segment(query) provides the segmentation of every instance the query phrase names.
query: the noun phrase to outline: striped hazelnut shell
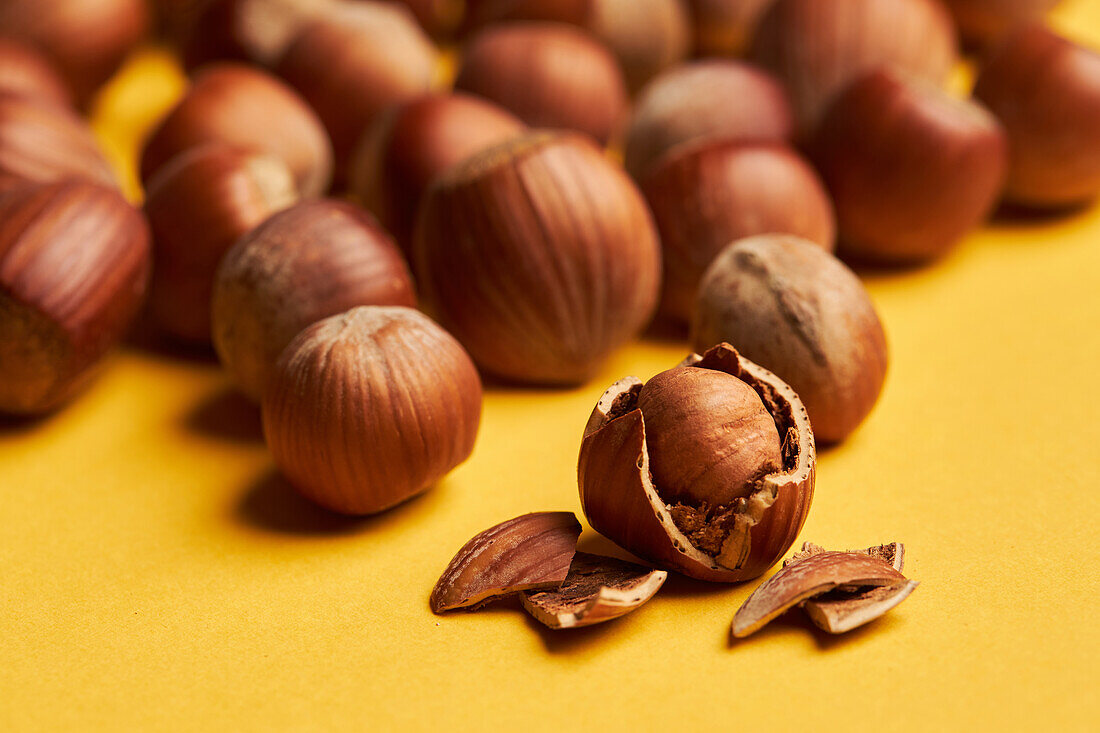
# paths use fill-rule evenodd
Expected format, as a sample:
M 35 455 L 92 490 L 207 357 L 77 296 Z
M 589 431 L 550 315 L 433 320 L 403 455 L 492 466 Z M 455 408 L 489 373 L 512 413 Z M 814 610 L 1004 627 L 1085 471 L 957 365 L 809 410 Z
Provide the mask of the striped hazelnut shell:
M 0 93 L 29 97 L 67 108 L 73 104 L 73 95 L 67 84 L 47 57 L 32 46 L 10 37 L 0 37 Z
M 145 295 L 149 272 L 149 234 L 144 218 L 115 190 L 88 182 L 73 180 L 47 184 L 25 184 L 0 195 L 0 412 L 37 415 L 57 408 L 87 385 L 100 358 L 123 337 Z
M 281 355 L 262 405 L 264 435 L 277 465 L 292 484 L 308 498 L 336 512 L 352 515 L 375 514 L 421 493 L 462 462 L 472 453 L 480 420 L 482 392 L 477 370 L 458 342 L 420 312 L 404 307 L 360 307 L 317 322 L 300 333 Z
M 814 440 L 806 410 L 792 389 L 768 371 L 740 356 L 730 345 L 724 344 L 712 348 L 704 356 L 692 355 L 683 365 L 719 370 L 745 381 L 761 396 L 783 438 L 783 470 L 763 477 L 753 494 L 736 500 L 733 526 L 717 558 L 696 548 L 675 522 L 651 475 L 644 417 L 637 405 L 643 382 L 630 376 L 612 385 L 599 400 L 584 431 L 578 469 L 581 504 L 591 527 L 626 549 L 656 566 L 699 579 L 717 582 L 737 582 L 757 577 L 777 562 L 793 544 L 806 519 L 812 502 L 816 467 Z
M 240 389 L 255 402 L 261 400 L 279 354 L 300 331 L 314 322 L 360 305 L 416 306 L 416 298 L 408 269 L 392 240 L 370 215 L 352 204 L 331 200 L 309 200 L 275 214 L 239 240 L 225 255 L 216 273 L 212 303 L 212 338 L 218 356 Z
M 424 298 L 485 372 L 506 380 L 531 384 L 568 385 L 584 382 L 611 351 L 637 335 L 648 323 L 655 307 L 660 275 L 660 253 L 656 232 L 645 202 L 625 172 L 606 159 L 602 151 L 585 138 L 574 134 L 535 132 L 483 152 L 444 173 L 430 189 L 421 208 L 415 244 L 416 277 Z

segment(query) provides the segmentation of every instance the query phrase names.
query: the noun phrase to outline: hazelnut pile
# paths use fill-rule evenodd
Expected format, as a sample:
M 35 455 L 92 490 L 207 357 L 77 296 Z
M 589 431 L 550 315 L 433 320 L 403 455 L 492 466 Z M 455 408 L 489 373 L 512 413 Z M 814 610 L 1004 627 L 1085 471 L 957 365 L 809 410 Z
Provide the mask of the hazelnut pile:
M 913 267 L 944 257 L 1003 203 L 1058 213 L 1100 196 L 1100 55 L 1045 28 L 1043 15 L 1057 0 L 322 0 L 6 0 L 0 4 L 0 413 L 35 416 L 60 409 L 82 391 L 140 313 L 167 338 L 214 351 L 238 389 L 261 408 L 265 438 L 277 467 L 303 495 L 332 511 L 354 515 L 379 513 L 431 487 L 474 451 L 482 406 L 482 381 L 558 388 L 588 383 L 614 351 L 654 327 L 684 340 L 694 354 L 647 381 L 626 376 L 605 390 L 582 433 L 578 471 L 580 502 L 591 527 L 656 569 L 575 551 L 581 525 L 567 512 L 527 514 L 479 534 L 456 555 L 431 596 L 433 611 L 467 608 L 516 592 L 532 615 L 555 629 L 600 623 L 634 610 L 657 592 L 669 571 L 719 583 L 750 580 L 770 570 L 793 546 L 812 506 L 818 443 L 841 443 L 867 419 L 881 393 L 888 366 L 886 333 L 869 295 L 847 263 Z M 845 631 L 898 604 L 916 585 L 901 575 L 900 545 L 846 553 L 812 549 L 757 592 L 733 625 L 740 637 L 797 603 L 826 631 Z M 127 201 L 83 114 L 134 48 L 155 34 L 176 49 L 192 83 L 149 133 L 140 152 L 141 203 Z M 975 54 L 976 82 L 970 97 L 946 90 L 962 51 Z

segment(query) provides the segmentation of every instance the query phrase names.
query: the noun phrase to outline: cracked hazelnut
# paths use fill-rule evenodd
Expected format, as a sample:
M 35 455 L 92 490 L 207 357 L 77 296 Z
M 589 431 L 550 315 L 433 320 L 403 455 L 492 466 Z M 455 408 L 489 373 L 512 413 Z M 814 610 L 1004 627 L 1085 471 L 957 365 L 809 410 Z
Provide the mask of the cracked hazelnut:
M 333 153 L 325 129 L 316 115 L 295 92 L 278 79 L 257 69 L 240 64 L 224 63 L 205 68 L 194 78 L 191 88 L 155 130 L 145 145 L 141 160 L 141 178 L 146 184 L 159 167 L 184 150 L 207 142 L 220 142 L 280 158 L 288 165 L 303 196 L 317 196 L 327 190 L 332 177 Z
M 870 297 L 857 276 L 836 258 L 809 242 L 792 236 L 763 235 L 738 241 L 722 252 L 709 267 L 701 283 L 693 330 L 693 343 L 697 353 L 723 342 L 731 343 L 741 354 L 779 376 L 796 391 L 806 408 L 818 442 L 835 443 L 845 438 L 870 414 L 882 390 L 888 363 L 886 337 Z
M 52 411 L 88 385 L 103 355 L 122 339 L 144 297 L 149 271 L 149 234 L 144 218 L 114 190 L 82 180 L 45 184 L 25 184 L 0 195 L 0 347 L 0 413 L 37 414 Z
M 482 392 L 476 368 L 456 341 L 423 314 L 405 307 L 359 307 L 313 324 L 298 335 L 281 355 L 261 405 L 265 438 L 279 469 L 305 496 L 334 511 L 354 515 L 374 514 L 425 491 L 472 453 L 480 419 Z
M 212 303 L 212 337 L 219 358 L 242 391 L 254 401 L 260 402 L 279 354 L 302 329 L 319 320 L 361 305 L 415 306 L 416 299 L 408 269 L 394 243 L 369 214 L 349 203 L 329 200 L 313 200 L 300 203 L 274 215 L 243 237 L 226 253 L 216 273 Z
M 523 383 L 556 385 L 575 384 L 585 381 L 609 353 L 638 334 L 648 323 L 655 306 L 660 274 L 660 253 L 656 232 L 644 200 L 628 176 L 587 139 L 576 134 L 535 132 L 485 151 L 446 171 L 431 187 L 421 208 L 414 249 L 418 286 L 444 326 L 462 342 L 481 369 L 500 378 Z
M 806 412 L 793 390 L 772 374 L 739 355 L 725 343 L 644 384 L 633 377 L 614 383 L 598 402 L 585 429 L 578 470 L 582 507 L 593 528 L 629 551 L 655 565 L 706 581 L 733 582 L 757 577 L 778 561 L 793 543 L 804 522 L 812 503 L 815 469 L 815 446 Z M 713 371 L 717 374 L 699 376 L 700 371 Z M 741 381 L 743 388 L 726 380 Z

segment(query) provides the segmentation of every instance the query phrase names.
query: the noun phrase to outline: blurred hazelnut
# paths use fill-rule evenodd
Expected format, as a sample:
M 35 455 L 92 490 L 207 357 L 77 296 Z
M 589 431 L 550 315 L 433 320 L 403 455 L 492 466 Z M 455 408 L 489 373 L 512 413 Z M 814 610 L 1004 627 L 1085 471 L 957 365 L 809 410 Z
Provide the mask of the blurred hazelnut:
M 303 196 L 317 196 L 327 190 L 332 176 L 333 158 L 331 146 L 322 124 L 315 114 L 297 94 L 279 80 L 259 70 L 238 64 L 218 64 L 207 68 L 197 75 L 189 91 L 160 124 L 146 143 L 141 160 L 141 178 L 146 184 L 158 168 L 180 152 L 202 143 L 219 142 L 279 157 L 289 166 Z
M 47 184 L 25 184 L 0 195 L 0 333 L 0 413 L 42 414 L 58 407 L 88 385 L 100 358 L 123 337 L 145 294 L 149 268 L 148 230 L 142 216 L 114 190 L 88 182 L 74 180 Z
M 709 60 L 673 67 L 652 80 L 639 94 L 626 135 L 625 148 L 625 167 L 637 179 L 641 179 L 664 153 L 681 143 L 702 139 L 717 138 L 784 142 L 793 134 L 793 116 L 782 86 L 766 72 L 736 61 Z
M 463 0 L 397 0 L 398 3 L 408 8 L 415 17 L 420 26 L 433 38 L 448 38 L 454 34 L 458 28 L 463 14 Z
M 261 400 L 280 352 L 302 329 L 319 320 L 359 305 L 392 305 L 415 306 L 416 300 L 408 270 L 395 245 L 369 214 L 348 203 L 329 200 L 304 201 L 269 218 L 237 242 L 224 257 L 216 273 L 212 306 L 212 336 L 219 358 L 241 390 L 255 402 Z
M 611 53 L 586 33 L 570 26 L 548 23 L 510 23 L 489 28 L 477 35 L 465 50 L 455 84 L 456 89 L 483 97 L 512 112 L 530 126 L 577 130 L 588 134 L 605 145 L 628 112 L 628 99 L 619 67 Z
M 215 273 L 222 257 L 238 239 L 277 211 L 293 204 L 297 197 L 293 176 L 281 160 L 265 155 L 247 152 L 221 143 L 210 143 L 187 150 L 160 168 L 151 181 L 146 195 L 145 208 L 153 236 L 154 269 L 150 292 L 150 312 L 160 328 L 178 339 L 198 343 L 209 343 L 211 327 L 211 300 Z
M 414 257 L 419 286 L 445 327 L 460 340 L 483 371 L 516 382 L 565 385 L 586 381 L 609 353 L 638 334 L 649 321 L 656 302 L 660 271 L 660 253 L 656 232 L 643 198 L 629 178 L 586 138 L 576 134 L 538 132 L 491 148 L 446 171 L 427 192 L 418 221 Z
M 1044 15 L 1061 1 L 1059 0 L 944 0 L 945 5 L 952 15 L 963 38 L 969 43 L 979 47 L 987 47 L 1003 39 L 1015 29 L 1033 22 L 1041 21 Z
M 266 441 L 279 468 L 305 496 L 334 511 L 356 515 L 378 513 L 424 491 L 471 455 L 479 426 L 483 390 L 475 367 L 458 342 L 424 315 L 412 309 L 397 307 L 359 307 L 313 324 L 293 339 L 281 356 L 263 400 L 263 422 Z
M 997 200 L 1005 179 L 1007 152 L 1004 133 L 994 117 L 977 104 L 957 98 L 921 80 L 908 79 L 881 69 L 855 82 L 833 101 L 809 147 L 836 205 L 841 251 L 857 258 L 889 264 L 919 262 L 942 255 L 987 217 Z
M 21 96 L 67 108 L 73 104 L 73 94 L 50 60 L 32 46 L 12 38 L 0 38 L 0 93 Z
M 267 66 L 274 65 L 303 26 L 312 20 L 322 16 L 347 0 L 207 0 L 195 19 L 183 29 L 182 47 L 184 64 L 190 70 L 212 62 L 229 60 L 254 62 Z
M 377 217 L 406 252 L 410 252 L 413 229 L 420 202 L 430 183 L 444 171 L 480 151 L 519 135 L 527 128 L 511 113 L 479 98 L 457 93 L 428 95 L 392 108 L 378 118 L 365 135 L 351 163 L 349 177 L 352 190 Z
M 774 0 L 686 0 L 691 12 L 695 53 L 700 56 L 739 56 L 747 50 L 759 19 L 765 9 Z
M 805 406 L 818 442 L 835 443 L 844 440 L 869 414 L 880 395 L 887 368 L 887 348 L 884 331 L 868 294 L 855 274 L 819 246 L 794 236 L 767 234 L 740 240 L 723 251 L 708 268 L 701 283 L 692 339 L 698 353 L 727 341 L 745 357 L 776 374 L 796 391 Z
M 688 144 L 667 154 L 641 183 L 660 232 L 664 264 L 663 292 L 660 311 L 674 321 L 689 324 L 694 310 L 698 284 L 707 266 L 730 242 L 750 235 L 776 232 L 800 235 L 831 251 L 835 240 L 834 214 L 829 197 L 812 167 L 788 146 L 774 143 L 744 143 L 734 140 L 714 140 Z

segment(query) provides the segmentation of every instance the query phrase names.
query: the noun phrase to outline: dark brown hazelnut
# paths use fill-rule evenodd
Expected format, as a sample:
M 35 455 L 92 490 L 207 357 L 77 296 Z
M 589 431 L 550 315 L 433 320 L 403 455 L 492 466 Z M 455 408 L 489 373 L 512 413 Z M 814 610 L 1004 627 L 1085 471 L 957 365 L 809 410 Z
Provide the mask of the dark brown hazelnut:
M 349 177 L 352 191 L 379 219 L 406 252 L 411 252 L 412 233 L 421 199 L 432 181 L 450 167 L 487 148 L 522 134 L 527 127 L 512 114 L 480 98 L 457 93 L 428 95 L 390 109 L 373 124 L 364 137 L 350 166 Z
M 942 255 L 987 217 L 998 198 L 1006 177 L 1007 149 L 1004 134 L 996 119 L 977 103 L 955 97 L 921 80 L 905 78 L 881 69 L 858 80 L 833 101 L 809 147 L 836 205 L 841 251 L 856 258 L 890 264 L 919 262 Z
M 317 113 L 329 133 L 336 159 L 336 179 L 342 183 L 347 162 L 357 142 L 380 111 L 392 104 L 404 102 L 427 92 L 433 82 L 437 57 L 436 50 L 407 10 L 394 5 L 369 2 L 344 5 L 305 25 L 276 64 L 275 72 L 296 89 Z
M 510 381 L 556 385 L 584 382 L 613 350 L 637 335 L 649 321 L 656 304 L 660 273 L 660 254 L 656 231 L 643 198 L 627 175 L 583 135 L 538 131 L 485 151 L 446 171 L 430 189 L 421 208 L 414 249 L 418 285 L 444 326 L 462 342 L 478 365 L 488 373 Z
M 1075 44 L 1039 26 L 1032 26 L 1016 34 L 991 57 L 980 73 L 973 95 L 995 114 L 1006 130 L 1009 144 L 1009 169 L 1006 195 L 1012 201 L 1034 207 L 1063 207 L 1085 203 L 1100 194 L 1100 54 Z
M 187 150 L 161 167 L 153 177 L 146 193 L 145 208 L 153 236 L 154 268 L 150 291 L 150 311 L 157 325 L 165 332 L 181 340 L 197 343 L 209 343 L 211 330 L 211 300 L 215 273 L 222 257 L 238 239 L 274 213 L 293 204 L 297 198 L 294 179 L 286 165 L 280 159 L 239 149 L 220 143 L 211 143 Z
M 689 324 L 694 310 L 698 284 L 707 266 L 730 242 L 750 235 L 776 232 L 796 234 L 832 251 L 836 227 L 830 199 L 813 168 L 788 146 L 774 143 L 745 143 L 735 140 L 714 140 L 688 144 L 672 151 L 655 165 L 642 184 L 661 235 L 664 265 L 663 292 L 660 311 L 671 320 Z
M 113 75 L 127 55 L 145 35 L 149 28 L 150 17 L 146 0 L 4 0 L 0 5 L 0 33 L 32 43 L 43 51 L 54 63 L 81 104 L 86 104 L 97 90 Z
M 321 17 L 338 5 L 344 4 L 345 0 L 207 0 L 196 17 L 184 29 L 179 43 L 182 47 L 184 64 L 190 70 L 212 62 L 229 60 L 254 62 L 267 66 L 273 65 L 283 53 L 302 27 L 313 19 Z
M 442 39 L 450 38 L 457 30 L 462 18 L 465 3 L 461 0 L 396 0 L 402 5 L 408 8 L 414 16 L 421 27 L 433 38 Z
M 1015 29 L 1041 20 L 1046 13 L 1060 2 L 1060 0 L 944 0 L 945 5 L 952 15 L 963 38 L 970 44 L 980 47 L 988 47 L 1009 35 Z
M 73 95 L 67 84 L 49 59 L 32 46 L 12 38 L 0 37 L 0 94 L 9 94 L 26 97 L 67 108 L 73 104 Z
M 44 184 L 25 184 L 0 195 L 0 335 L 0 413 L 39 414 L 54 410 L 89 384 L 100 358 L 123 337 L 145 294 L 149 269 L 149 235 L 144 219 L 116 190 L 81 180 Z
M 218 64 L 205 69 L 198 74 L 188 92 L 160 124 L 146 143 L 141 160 L 141 178 L 146 184 L 158 168 L 180 152 L 203 143 L 220 142 L 280 158 L 289 166 L 303 196 L 316 196 L 327 190 L 332 177 L 333 153 L 325 129 L 316 115 L 295 92 L 278 79 L 257 69 L 237 64 Z
M 801 136 L 811 132 L 831 98 L 859 76 L 884 66 L 940 84 L 945 82 L 957 59 L 957 47 L 952 19 L 937 0 L 775 0 L 761 18 L 752 47 L 752 58 L 775 74 L 786 86 L 790 95 Z
M 43 183 L 72 178 L 80 178 L 110 186 L 117 186 L 115 177 L 88 124 L 73 111 L 55 104 L 17 95 L 0 93 L 0 191 L 26 181 Z
M 793 131 L 793 116 L 782 86 L 766 72 L 740 62 L 724 60 L 708 60 L 674 67 L 655 78 L 642 90 L 637 100 L 626 135 L 624 156 L 626 169 L 637 179 L 641 179 L 664 153 L 679 144 L 702 139 L 719 138 L 783 142 L 791 138 Z
M 601 143 L 606 143 L 628 112 L 628 99 L 621 72 L 613 55 L 588 34 L 571 26 L 549 23 L 510 23 L 488 28 L 473 39 L 465 50 L 455 84 L 456 89 L 483 97 L 510 111 L 530 126 L 576 130 L 589 134 Z
M 690 50 L 691 38 L 690 20 L 682 0 L 472 0 L 468 5 L 467 27 L 478 27 L 502 21 L 545 21 L 569 24 L 583 28 L 597 38 L 615 54 L 623 70 L 630 90 L 637 90 L 663 69 L 684 59 Z
M 260 402 L 281 350 L 306 326 L 359 305 L 386 305 L 415 306 L 416 298 L 406 264 L 391 239 L 370 215 L 349 203 L 330 200 L 305 201 L 276 214 L 242 238 L 227 252 L 217 271 L 212 302 L 212 336 L 219 358 L 240 389 L 256 402 Z
M 686 0 L 691 12 L 695 53 L 700 56 L 738 56 L 747 51 L 750 41 L 754 34 L 757 22 L 771 0 Z
M 697 352 L 727 341 L 743 355 L 777 375 L 793 388 L 806 407 L 818 442 L 835 443 L 844 439 L 869 415 L 882 390 L 888 364 L 887 347 L 883 328 L 867 292 L 855 274 L 819 246 L 793 236 L 763 235 L 740 240 L 722 252 L 709 267 L 701 283 L 692 339 Z
M 397 307 L 358 307 L 309 326 L 290 343 L 280 358 L 263 401 L 264 435 L 279 469 L 305 496 L 336 512 L 357 515 L 378 513 L 424 491 L 471 455 L 479 426 L 483 393 L 477 370 L 458 342 L 424 315 L 412 309 Z
M 631 552 L 657 566 L 708 581 L 735 582 L 757 577 L 778 561 L 794 542 L 811 508 L 816 464 L 814 440 L 806 412 L 792 388 L 724 343 L 645 383 L 630 376 L 612 385 L 598 402 L 585 429 L 578 470 L 581 503 L 591 527 Z

